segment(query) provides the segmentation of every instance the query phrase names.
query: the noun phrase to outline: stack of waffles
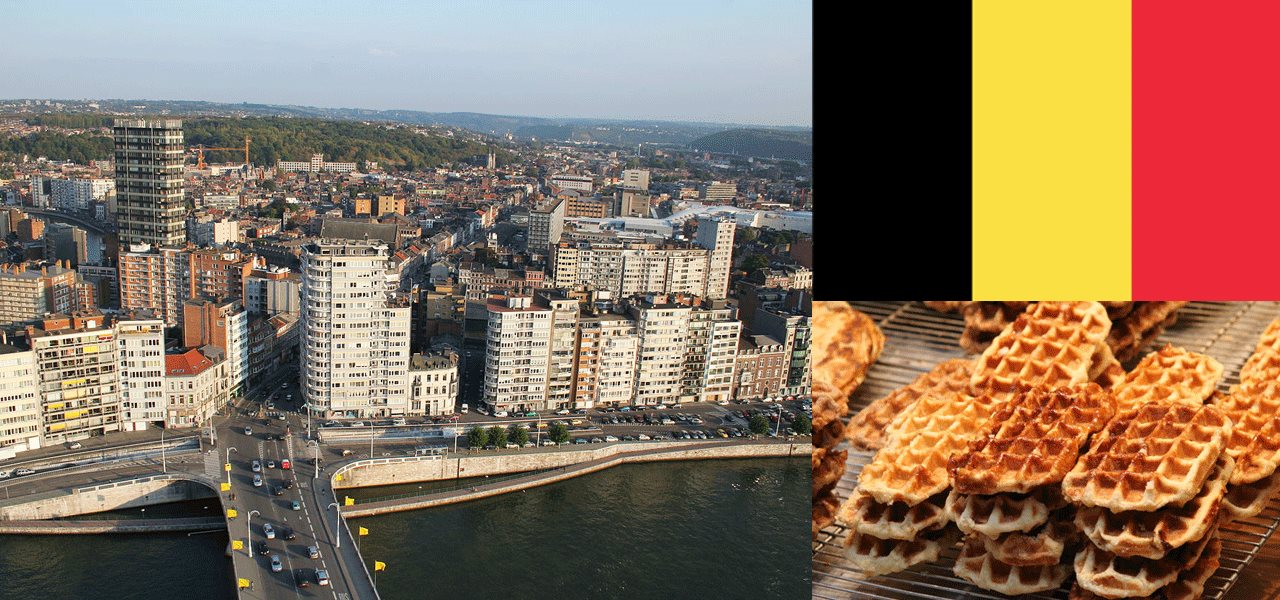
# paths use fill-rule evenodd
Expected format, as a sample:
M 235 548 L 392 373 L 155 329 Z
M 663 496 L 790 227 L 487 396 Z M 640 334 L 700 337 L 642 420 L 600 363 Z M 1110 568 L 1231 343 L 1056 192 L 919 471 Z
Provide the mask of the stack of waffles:
M 1035 593 L 1059 588 L 1071 572 L 1067 564 L 1076 545 L 1071 508 L 1061 497 L 1062 479 L 1076 464 L 1090 437 L 1114 417 L 1115 402 L 1109 392 L 1092 383 L 1054 390 L 1036 389 L 1018 394 L 993 415 L 980 435 L 970 444 L 968 450 L 952 457 L 949 467 L 952 488 L 945 504 L 944 514 L 966 535 L 963 548 L 953 572 L 979 587 L 1009 595 Z
M 1073 562 L 1076 582 L 1072 595 L 1078 598 L 1196 598 L 1215 567 L 1220 546 L 1216 532 L 1219 511 L 1227 482 L 1235 466 L 1232 458 L 1224 451 L 1232 430 L 1231 420 L 1217 407 L 1190 403 L 1158 401 L 1142 404 L 1114 418 L 1094 439 L 1088 451 L 1062 481 L 1063 496 L 1077 509 L 1074 521 L 1086 540 Z
M 968 451 L 968 444 L 981 435 L 992 416 L 1019 393 L 1088 383 L 1096 356 L 1111 356 L 1102 351 L 1110 324 L 1104 307 L 1095 302 L 1043 302 L 1033 305 L 1006 327 L 974 364 L 966 390 L 931 389 L 922 393 L 884 428 L 883 446 L 862 471 L 854 495 L 841 509 L 838 518 L 850 531 L 845 543 L 850 560 L 867 574 L 895 572 L 937 558 L 939 552 L 960 534 L 950 523 L 943 507 L 951 484 L 947 466 L 952 456 Z
M 1133 302 L 1128 312 L 1122 316 L 1113 317 L 1113 324 L 1108 341 L 1114 354 L 1119 361 L 1126 362 L 1135 356 L 1169 326 L 1176 322 L 1178 310 L 1185 306 L 1188 302 Z
M 1215 399 L 1214 405 L 1223 410 L 1233 422 L 1232 434 L 1227 443 L 1226 453 L 1237 461 L 1224 498 L 1224 509 L 1231 519 L 1243 519 L 1258 515 L 1280 488 L 1280 473 L 1276 473 L 1280 460 L 1280 320 L 1276 320 L 1265 330 L 1259 343 L 1241 370 L 1239 384 L 1231 388 L 1228 393 Z
M 925 305 L 940 312 L 949 313 L 961 313 L 964 317 L 965 327 L 959 341 L 962 348 L 971 353 L 981 353 L 1000 332 L 1031 304 L 1030 302 L 954 301 L 925 301 Z M 1101 302 L 1112 321 L 1127 317 L 1133 310 L 1135 303 L 1126 301 Z
M 832 491 L 844 472 L 848 451 L 835 449 L 844 436 L 843 418 L 849 413 L 848 398 L 864 379 L 867 371 L 882 351 L 885 337 L 870 317 L 843 302 L 815 302 L 813 308 L 813 417 L 812 490 L 813 494 L 812 525 L 813 535 L 817 536 L 821 528 L 832 522 L 839 503 Z

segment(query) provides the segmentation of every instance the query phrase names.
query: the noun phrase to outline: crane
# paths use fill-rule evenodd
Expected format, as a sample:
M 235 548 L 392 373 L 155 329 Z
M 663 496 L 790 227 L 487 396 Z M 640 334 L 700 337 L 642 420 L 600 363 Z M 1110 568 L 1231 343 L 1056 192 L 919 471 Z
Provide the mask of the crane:
M 204 169 L 206 165 L 204 158 L 204 151 L 229 150 L 243 150 L 244 154 L 244 164 L 249 166 L 249 149 L 251 138 L 247 136 L 244 139 L 244 144 L 243 148 L 237 147 L 207 147 L 200 145 L 188 149 L 197 151 L 197 169 Z

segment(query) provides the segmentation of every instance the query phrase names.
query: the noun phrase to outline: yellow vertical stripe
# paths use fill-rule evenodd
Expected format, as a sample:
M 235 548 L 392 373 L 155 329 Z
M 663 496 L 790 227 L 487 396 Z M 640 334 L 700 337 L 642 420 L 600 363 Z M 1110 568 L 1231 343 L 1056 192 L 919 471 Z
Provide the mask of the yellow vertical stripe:
M 1129 299 L 1131 295 L 1131 4 L 1126 0 L 1075 0 L 1069 1 L 973 0 L 973 299 Z

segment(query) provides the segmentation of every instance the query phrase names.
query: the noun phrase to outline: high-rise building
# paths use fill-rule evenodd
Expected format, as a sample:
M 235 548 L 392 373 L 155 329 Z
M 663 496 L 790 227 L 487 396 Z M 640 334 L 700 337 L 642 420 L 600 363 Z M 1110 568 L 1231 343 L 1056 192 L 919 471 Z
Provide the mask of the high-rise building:
M 544 407 L 550 410 L 565 408 L 573 408 L 573 389 L 575 365 L 575 357 L 578 345 L 578 329 L 579 304 L 577 299 L 569 297 L 561 290 L 542 290 L 537 295 L 540 299 L 551 311 L 551 326 L 549 342 L 547 377 L 547 393 Z
M 535 304 L 533 296 L 494 296 L 487 303 L 488 318 L 483 401 L 490 411 L 524 411 L 545 409 L 548 363 L 553 311 L 548 306 Z
M 730 400 L 733 392 L 733 375 L 742 324 L 736 318 L 736 308 L 727 305 L 722 300 L 705 302 L 691 310 L 685 346 L 685 361 L 681 401 L 696 402 L 717 402 Z
M 553 198 L 536 207 L 530 211 L 529 220 L 528 248 L 530 252 L 546 255 L 560 240 L 563 230 L 565 211 L 565 202 L 558 198 Z
M 552 176 L 549 180 L 550 184 L 561 189 L 572 189 L 590 193 L 593 188 L 593 178 L 589 176 L 585 176 L 568 174 L 559 174 Z
M 45 247 L 45 258 L 59 262 L 68 261 L 72 269 L 88 262 L 88 236 L 86 230 L 69 224 L 59 223 L 50 223 L 46 228 L 44 233 Z
M 44 320 L 40 327 L 27 326 L 27 336 L 36 355 L 43 424 L 43 435 L 46 444 L 82 439 L 119 430 L 121 417 L 115 332 L 101 313 L 92 312 L 70 315 L 55 315 Z
M 120 308 L 125 311 L 151 310 L 169 326 L 178 326 L 181 314 L 181 303 L 190 297 L 190 258 L 187 252 L 178 248 L 153 248 L 146 244 L 135 244 L 130 249 L 119 253 L 118 272 Z
M 116 119 L 113 127 L 118 235 L 122 248 L 132 244 L 149 244 L 159 247 L 181 246 L 186 240 L 184 219 L 185 211 L 183 172 L 184 143 L 181 120 Z
M 607 406 L 632 405 L 635 390 L 638 341 L 635 322 L 623 315 L 604 313 L 604 314 L 580 317 L 579 326 L 574 403 L 574 408 L 585 409 Z
M 36 218 L 24 218 L 17 223 L 16 229 L 19 240 L 24 243 L 30 243 L 41 239 L 44 233 L 45 225 L 44 221 Z
M 119 319 L 115 325 L 118 366 L 120 380 L 121 428 L 125 431 L 141 431 L 164 422 L 166 417 L 165 378 L 166 371 L 163 321 L 144 312 Z
M 272 316 L 281 313 L 290 313 L 297 315 L 300 310 L 300 278 L 298 274 L 284 267 L 271 267 L 257 266 L 244 281 L 245 308 L 255 315 Z
M 623 170 L 621 181 L 621 186 L 623 189 L 643 191 L 647 191 L 650 183 L 650 172 L 647 170 L 631 169 Z
M 234 397 L 240 393 L 250 373 L 250 348 L 249 327 L 250 315 L 238 298 L 226 298 L 215 300 L 197 298 L 184 302 L 182 326 L 183 347 L 194 348 L 208 345 L 220 349 L 226 359 L 229 376 L 229 393 Z
M 0 459 L 10 459 L 18 452 L 40 448 L 42 444 L 41 407 L 36 367 L 36 356 L 34 351 L 8 344 L 7 340 L 0 344 L 0 413 L 3 417 L 0 421 Z
M 737 195 L 737 188 L 736 184 L 729 182 L 710 181 L 701 183 L 698 186 L 699 196 L 702 200 L 714 202 L 722 202 L 727 200 L 731 200 Z
M 69 211 L 83 211 L 88 209 L 92 203 L 105 200 L 107 196 L 114 190 L 115 181 L 108 179 L 54 179 L 49 181 L 53 208 Z
M 199 297 L 215 299 L 232 297 L 238 298 L 244 295 L 244 282 L 254 269 L 267 265 L 264 260 L 252 254 L 244 254 L 239 250 L 198 249 L 185 252 L 186 263 L 185 270 L 188 274 L 186 281 L 189 285 L 184 298 L 195 298 Z
M 645 191 L 622 188 L 617 191 L 614 209 L 615 214 L 622 217 L 631 217 L 648 218 L 651 214 L 651 196 Z
M 302 248 L 300 341 L 301 385 L 304 400 L 321 416 L 381 417 L 407 414 L 409 390 L 408 378 L 410 309 L 407 297 L 390 292 L 386 285 L 387 245 L 375 242 L 322 239 L 305 244 Z
M 686 305 L 668 302 L 666 297 L 656 296 L 643 299 L 630 308 L 635 321 L 640 343 L 638 350 L 635 403 L 639 405 L 672 404 L 678 402 L 681 396 L 691 308 Z
M 732 263 L 736 223 L 730 219 L 713 220 L 709 219 L 700 219 L 697 226 L 696 243 L 710 251 L 707 274 L 706 297 L 712 299 L 723 299 L 728 297 L 729 280 Z
M 688 244 L 671 243 L 659 244 L 643 242 L 562 242 L 556 246 L 553 259 L 554 269 L 554 286 L 561 288 L 576 288 L 582 286 L 611 292 L 615 298 L 648 293 L 679 293 L 704 296 L 707 289 L 710 252 L 706 249 Z
M 46 266 L 19 264 L 0 266 L 0 326 L 32 324 L 52 313 L 70 313 L 77 308 L 76 286 L 77 280 L 75 272 L 61 264 Z

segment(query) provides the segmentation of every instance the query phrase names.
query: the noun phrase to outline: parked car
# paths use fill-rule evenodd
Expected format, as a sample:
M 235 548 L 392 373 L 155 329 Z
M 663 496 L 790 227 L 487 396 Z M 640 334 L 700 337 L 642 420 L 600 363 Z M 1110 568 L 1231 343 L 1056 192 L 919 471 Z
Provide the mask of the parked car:
M 273 469 L 277 466 L 274 460 L 268 460 L 266 465 L 268 469 Z
M 641 441 L 647 441 L 651 439 L 652 439 L 651 436 L 642 433 L 637 436 L 637 439 Z
M 31 475 L 35 473 L 35 471 L 29 468 L 20 468 L 14 471 L 14 476 L 22 476 Z
M 542 446 L 554 446 L 555 444 L 554 440 L 548 439 L 543 439 L 541 443 Z
M 570 410 L 566 408 L 562 408 L 555 411 L 556 416 L 557 415 L 567 415 L 572 414 Z
M 604 437 L 604 441 L 607 442 L 616 442 L 620 440 L 616 437 L 611 435 L 608 435 Z
M 74 442 L 69 445 L 69 449 L 79 449 L 83 448 L 83 447 L 82 443 L 78 442 Z
M 11 477 L 11 475 L 10 471 L 4 470 L 6 471 L 0 471 L 0 479 L 6 479 L 10 477 Z
M 268 540 L 275 539 L 275 531 L 273 527 L 270 523 L 264 523 L 263 526 L 263 532 L 265 536 Z

